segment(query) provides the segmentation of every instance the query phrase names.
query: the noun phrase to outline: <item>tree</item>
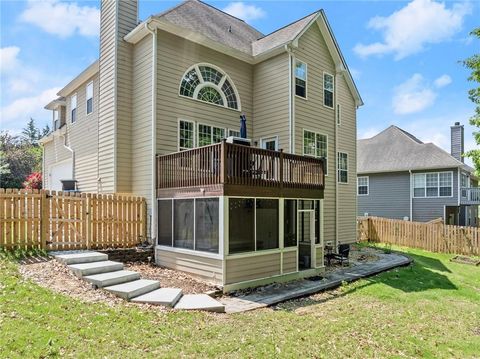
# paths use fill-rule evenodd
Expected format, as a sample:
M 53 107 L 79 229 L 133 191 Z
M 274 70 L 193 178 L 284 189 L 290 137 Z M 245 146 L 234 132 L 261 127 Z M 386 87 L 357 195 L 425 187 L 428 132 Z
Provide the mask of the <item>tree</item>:
M 462 62 L 465 67 L 471 70 L 471 73 L 467 80 L 477 83 L 476 87 L 468 91 L 469 98 L 476 106 L 474 114 L 469 121 L 471 125 L 479 129 L 479 131 L 474 131 L 473 134 L 476 143 L 480 146 L 480 54 L 475 54 Z M 468 151 L 463 155 L 472 159 L 476 170 L 476 174 L 480 176 L 480 150 L 479 148 Z M 473 30 L 470 34 L 480 39 L 480 27 Z
M 44 128 L 41 131 L 41 133 L 40 138 L 41 138 L 47 135 L 51 132 L 50 128 L 48 124 L 46 124 Z
M 40 132 L 38 128 L 35 125 L 33 118 L 30 118 L 29 122 L 28 122 L 26 127 L 22 130 L 22 139 L 28 143 L 32 145 L 38 145 L 38 141 L 40 137 Z

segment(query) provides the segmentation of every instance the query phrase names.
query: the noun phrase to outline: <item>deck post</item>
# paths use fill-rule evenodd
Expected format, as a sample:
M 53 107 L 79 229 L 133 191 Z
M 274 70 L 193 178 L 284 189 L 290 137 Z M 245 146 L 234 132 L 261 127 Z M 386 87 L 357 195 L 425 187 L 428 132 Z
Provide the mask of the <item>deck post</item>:
M 284 168 L 283 170 L 284 162 L 284 156 L 283 149 L 280 149 L 279 160 L 279 174 L 280 190 L 283 190 L 283 180 Z
M 221 184 L 225 184 L 227 176 L 227 171 L 226 158 L 227 160 L 226 151 L 226 139 L 223 139 L 221 143 L 221 147 L 220 156 L 221 160 L 220 161 L 220 182 Z

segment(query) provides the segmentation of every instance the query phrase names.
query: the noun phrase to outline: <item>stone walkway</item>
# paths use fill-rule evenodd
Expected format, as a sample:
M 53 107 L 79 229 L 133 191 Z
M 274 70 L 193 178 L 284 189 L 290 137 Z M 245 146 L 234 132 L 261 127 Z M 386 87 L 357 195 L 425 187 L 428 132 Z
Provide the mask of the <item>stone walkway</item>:
M 293 299 L 309 295 L 340 286 L 344 282 L 351 282 L 361 278 L 371 276 L 393 268 L 410 264 L 412 260 L 406 256 L 394 253 L 386 254 L 377 254 L 381 258 L 378 260 L 346 268 L 341 268 L 325 275 L 323 279 L 316 281 L 305 279 L 283 284 L 279 287 L 267 287 L 262 291 L 255 292 L 241 296 L 233 297 L 224 297 L 220 300 L 225 306 L 225 313 L 238 313 L 261 308 L 273 305 Z

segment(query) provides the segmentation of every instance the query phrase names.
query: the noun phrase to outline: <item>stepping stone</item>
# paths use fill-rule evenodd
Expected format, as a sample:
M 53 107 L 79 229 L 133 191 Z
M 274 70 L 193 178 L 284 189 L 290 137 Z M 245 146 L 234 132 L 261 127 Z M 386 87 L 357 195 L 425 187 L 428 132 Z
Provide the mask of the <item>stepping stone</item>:
M 84 263 L 71 265 L 67 266 L 75 275 L 79 277 L 88 276 L 96 274 L 118 271 L 123 269 L 123 263 L 111 261 L 103 261 L 99 262 Z
M 160 287 L 160 282 L 155 280 L 139 279 L 131 282 L 120 284 L 112 286 L 106 287 L 104 289 L 124 299 L 129 300 L 135 297 L 139 296 L 157 289 Z
M 156 305 L 160 305 L 172 307 L 175 305 L 182 296 L 182 290 L 177 288 L 161 288 L 139 296 L 132 299 L 132 302 L 141 303 L 146 303 Z
M 184 295 L 173 308 L 183 310 L 199 310 L 215 312 L 221 312 L 221 313 L 225 312 L 225 306 L 221 303 L 206 294 L 193 294 L 189 295 Z
M 88 276 L 84 277 L 83 279 L 99 288 L 110 286 L 132 281 L 140 279 L 140 274 L 136 272 L 132 271 L 122 270 L 117 271 L 105 273 Z
M 108 255 L 101 253 L 88 251 L 90 252 L 77 253 L 63 254 L 53 256 L 59 262 L 68 265 L 74 264 L 87 263 L 103 261 L 108 261 Z

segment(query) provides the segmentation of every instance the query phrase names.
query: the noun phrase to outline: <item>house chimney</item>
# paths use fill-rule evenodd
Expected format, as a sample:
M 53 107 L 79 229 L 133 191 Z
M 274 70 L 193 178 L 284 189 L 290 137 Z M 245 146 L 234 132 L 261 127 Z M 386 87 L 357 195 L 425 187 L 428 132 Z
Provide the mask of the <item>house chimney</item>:
M 132 107 L 131 101 L 132 85 L 132 62 L 133 50 L 132 45 L 126 42 L 123 38 L 138 25 L 138 0 L 101 0 L 100 39 L 99 74 L 99 108 L 98 141 L 98 177 L 102 179 L 99 188 L 103 192 L 130 192 L 130 174 L 124 170 L 120 173 L 121 169 L 131 168 L 131 145 L 130 132 L 132 115 L 131 111 Z
M 459 122 L 455 122 L 454 126 L 451 126 L 451 155 L 458 160 L 462 162 L 464 162 L 463 154 L 464 152 L 464 126 L 459 124 L 461 123 Z

